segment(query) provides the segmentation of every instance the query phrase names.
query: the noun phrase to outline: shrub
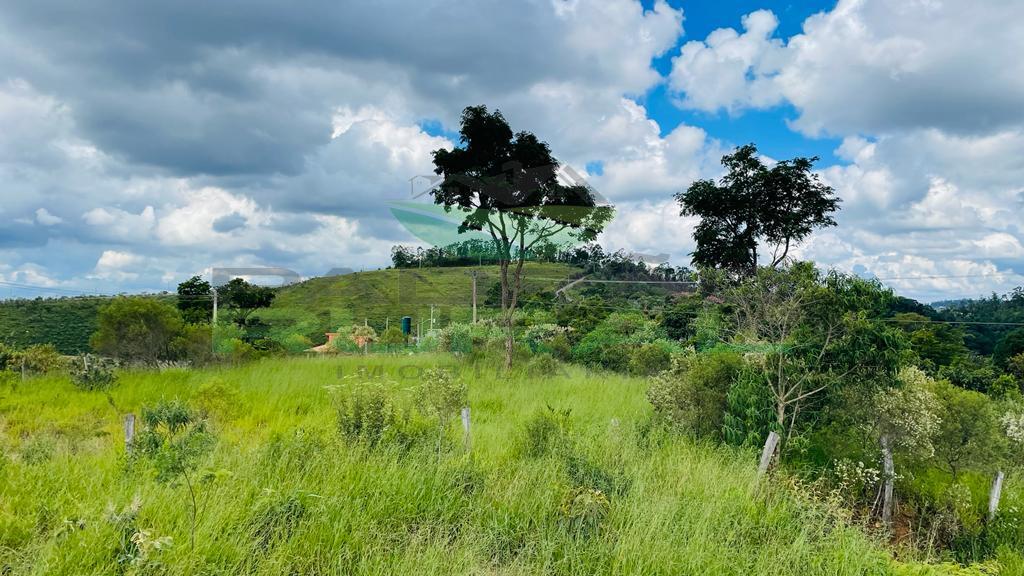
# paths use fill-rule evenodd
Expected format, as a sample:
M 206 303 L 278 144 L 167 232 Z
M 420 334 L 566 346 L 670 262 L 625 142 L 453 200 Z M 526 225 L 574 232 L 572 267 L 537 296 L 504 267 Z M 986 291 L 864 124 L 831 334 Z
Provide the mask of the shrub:
M 214 359 L 214 338 L 212 326 L 205 324 L 186 324 L 171 342 L 171 351 L 174 358 L 186 361 L 197 366 L 208 364 Z
M 633 349 L 630 355 L 629 372 L 636 375 L 649 376 L 662 372 L 670 367 L 674 346 L 669 341 L 660 340 L 655 342 L 644 344 Z
M 624 372 L 630 368 L 631 350 L 646 344 L 662 341 L 666 341 L 664 330 L 655 322 L 648 320 L 638 313 L 613 313 L 594 330 L 582 338 L 572 351 L 572 360 L 589 366 Z M 650 349 L 647 354 L 659 354 Z
M 183 323 L 179 312 L 174 306 L 151 297 L 118 297 L 109 304 L 100 309 L 97 319 L 98 328 L 91 340 L 93 348 L 104 355 L 128 362 L 153 363 L 159 360 L 172 359 L 171 342 L 181 332 Z
M 254 539 L 258 548 L 265 551 L 276 543 L 287 541 L 307 513 L 306 494 L 299 492 L 284 495 L 280 495 L 273 492 L 264 496 L 263 501 L 257 504 L 257 511 L 252 522 Z
M 194 401 L 198 409 L 207 416 L 214 416 L 225 419 L 230 419 L 237 415 L 240 409 L 241 395 L 237 387 L 229 384 L 219 379 L 214 379 L 202 385 L 197 391 Z
M 280 342 L 281 348 L 288 353 L 293 354 L 300 354 L 313 347 L 312 341 L 307 337 L 301 334 L 292 333 L 285 336 Z
M 556 374 L 560 369 L 560 363 L 551 354 L 545 353 L 540 353 L 532 357 L 526 367 L 526 372 L 528 376 L 539 377 L 550 376 Z
M 339 431 L 344 439 L 351 443 L 364 443 L 370 447 L 374 447 L 381 441 L 388 429 L 395 425 L 396 417 L 389 397 L 383 384 L 379 383 L 361 383 L 354 386 L 347 395 L 339 396 L 336 400 L 336 407 Z
M 417 405 L 436 419 L 438 427 L 438 451 L 440 451 L 443 437 L 452 419 L 456 417 L 468 400 L 468 389 L 464 382 L 455 377 L 451 371 L 438 368 L 431 368 L 424 371 L 423 381 L 417 390 Z
M 961 471 L 973 465 L 990 465 L 999 456 L 1002 433 L 994 402 L 987 396 L 978 392 L 958 388 L 944 381 L 932 383 L 931 389 L 938 402 L 939 422 L 935 425 L 934 444 L 934 453 L 941 466 L 951 473 L 955 481 Z M 904 404 L 901 409 L 910 412 L 920 412 Z
M 365 325 L 353 325 L 349 332 L 349 339 L 358 347 L 365 351 L 368 349 L 368 345 L 378 341 L 378 336 L 376 332 L 371 326 Z
M 18 357 L 17 351 L 13 348 L 8 346 L 0 341 L 0 371 L 20 369 L 20 368 L 15 361 Z
M 390 326 L 383 334 L 381 338 L 381 343 L 385 345 L 389 350 L 394 346 L 404 346 L 407 342 L 406 336 L 398 326 Z
M 79 389 L 88 391 L 97 390 L 106 390 L 112 387 L 116 383 L 117 377 L 114 371 L 115 365 L 110 360 L 86 354 L 78 360 L 71 363 L 70 373 L 73 384 Z
M 568 529 L 578 535 L 588 535 L 597 530 L 610 511 L 610 504 L 605 494 L 600 490 L 589 488 L 574 488 L 566 495 L 560 508 L 560 514 Z
M 648 393 L 648 398 L 654 408 L 656 416 L 671 427 L 703 437 L 717 438 L 721 435 L 728 390 L 743 366 L 742 358 L 737 353 L 729 351 L 719 351 L 700 353 L 689 351 L 671 356 L 671 367 L 653 378 Z
M 629 351 L 624 337 L 604 327 L 599 327 L 587 335 L 572 349 L 572 358 L 575 362 L 592 367 L 598 367 L 615 371 L 625 371 L 629 365 Z
M 557 410 L 549 406 L 544 410 L 538 411 L 525 422 L 521 450 L 526 456 L 536 458 L 549 454 L 553 449 L 560 449 L 568 445 L 570 434 L 570 409 Z
M 10 361 L 10 369 L 19 371 L 24 367 L 26 374 L 41 375 L 63 371 L 68 367 L 64 358 L 52 344 L 36 344 L 28 347 L 14 355 Z
M 769 432 L 776 424 L 771 395 L 763 378 L 756 368 L 743 367 L 736 375 L 726 394 L 725 403 L 725 411 L 722 417 L 722 437 L 729 444 L 736 446 L 760 446 Z

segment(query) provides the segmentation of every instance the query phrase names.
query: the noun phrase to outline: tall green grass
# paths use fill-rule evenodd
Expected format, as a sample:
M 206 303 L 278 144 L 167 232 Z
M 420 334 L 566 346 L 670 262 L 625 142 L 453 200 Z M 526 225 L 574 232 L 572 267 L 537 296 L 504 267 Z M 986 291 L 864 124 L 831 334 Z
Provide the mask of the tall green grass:
M 65 378 L 36 379 L 3 391 L 0 400 L 0 573 L 9 574 L 729 574 L 889 574 L 894 562 L 880 545 L 808 499 L 795 496 L 780 482 L 757 482 L 753 455 L 702 445 L 651 429 L 642 380 L 569 368 L 552 376 L 504 375 L 487 366 L 458 365 L 442 356 L 271 360 L 220 370 L 125 373 L 111 394 L 77 391 Z M 347 377 L 366 365 L 382 368 L 399 398 L 415 385 L 419 368 L 445 364 L 469 381 L 473 451 L 467 455 L 454 428 L 449 448 L 439 456 L 433 443 L 408 449 L 385 445 L 373 449 L 344 442 L 339 435 L 330 396 L 358 379 Z M 163 399 L 179 398 L 208 412 L 219 443 L 202 465 L 211 479 L 199 483 L 200 512 L 194 552 L 189 547 L 190 516 L 185 487 L 159 483 L 145 462 L 126 459 L 120 417 Z M 561 449 L 532 457 L 524 449 L 526 422 L 550 408 L 569 409 L 569 442 Z M 583 530 L 566 520 L 566 502 L 585 476 L 614 479 L 614 488 L 606 491 L 607 505 L 596 524 Z

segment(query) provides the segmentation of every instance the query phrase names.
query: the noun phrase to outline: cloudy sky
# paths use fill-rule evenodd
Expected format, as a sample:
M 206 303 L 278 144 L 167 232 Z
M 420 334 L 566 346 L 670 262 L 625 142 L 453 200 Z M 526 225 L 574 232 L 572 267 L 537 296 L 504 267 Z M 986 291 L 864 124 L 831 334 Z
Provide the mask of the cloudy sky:
M 431 173 L 430 151 L 453 145 L 462 107 L 481 103 L 501 109 L 515 129 L 532 130 L 618 207 L 618 217 L 601 239 L 606 248 L 671 254 L 675 264 L 688 263 L 693 221 L 680 217 L 671 196 L 697 178 L 718 176 L 720 155 L 737 145 L 754 142 L 769 159 L 817 154 L 822 177 L 844 198 L 839 227 L 815 234 L 798 253 L 824 266 L 882 277 L 901 293 L 927 300 L 1004 292 L 1024 282 L 1024 16 L 1020 0 L 672 1 L 598 0 L 387 0 L 372 2 L 235 0 L 146 3 L 107 0 L 6 2 L 0 25 L 0 296 L 171 289 L 187 276 L 225 266 L 285 266 L 309 277 L 336 267 L 386 266 L 391 245 L 415 241 L 389 213 L 389 203 L 409 199 L 409 177 Z

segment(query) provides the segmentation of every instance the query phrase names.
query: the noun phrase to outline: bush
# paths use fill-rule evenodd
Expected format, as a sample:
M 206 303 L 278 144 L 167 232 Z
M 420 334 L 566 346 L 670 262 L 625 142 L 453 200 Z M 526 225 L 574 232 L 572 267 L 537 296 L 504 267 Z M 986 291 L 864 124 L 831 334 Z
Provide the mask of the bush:
M 450 421 L 458 415 L 462 407 L 466 405 L 468 397 L 468 389 L 464 382 L 455 377 L 450 371 L 438 368 L 431 368 L 424 371 L 423 381 L 417 390 L 417 406 L 436 419 L 438 427 L 438 451 L 440 451 L 443 437 L 449 426 Z
M 573 361 L 589 366 L 624 372 L 631 368 L 631 350 L 644 345 L 657 342 L 667 342 L 664 331 L 656 322 L 648 320 L 638 313 L 616 313 L 609 316 L 594 330 L 582 338 L 572 351 Z M 657 352 L 652 349 L 645 353 L 657 355 Z
M 572 361 L 588 366 L 602 368 L 615 371 L 626 371 L 629 365 L 629 350 L 625 342 L 625 338 L 604 327 L 599 327 L 586 335 L 572 350 Z
M 701 353 L 689 351 L 671 356 L 671 367 L 653 378 L 648 393 L 648 398 L 654 408 L 656 416 L 671 427 L 702 437 L 717 438 L 721 436 L 724 416 L 730 387 L 744 365 L 739 354 L 729 351 L 716 351 Z
M 610 511 L 610 504 L 606 495 L 600 490 L 588 488 L 575 488 L 566 495 L 560 508 L 560 514 L 568 529 L 576 534 L 587 535 L 597 530 Z
M 186 361 L 196 366 L 208 364 L 214 359 L 214 339 L 212 326 L 206 324 L 188 324 L 183 327 L 178 335 L 171 340 L 171 352 L 174 358 Z
M 433 429 L 421 419 L 417 419 L 411 410 L 398 411 L 389 394 L 386 381 L 362 381 L 354 383 L 351 389 L 337 393 L 334 398 L 339 431 L 343 439 L 350 444 L 362 445 L 372 449 L 384 445 L 394 445 L 406 449 L 424 442 L 430 437 Z
M 295 333 L 286 335 L 280 342 L 280 345 L 283 350 L 290 354 L 300 354 L 313 347 L 312 341 L 307 337 L 301 334 L 293 334 Z
M 339 431 L 344 439 L 351 443 L 364 443 L 370 447 L 375 447 L 381 440 L 389 429 L 395 424 L 396 416 L 389 397 L 383 385 L 378 383 L 362 383 L 354 387 L 347 395 L 339 397 L 336 401 Z
M 770 392 L 767 388 L 762 374 L 753 368 L 743 367 L 736 375 L 726 394 L 725 403 L 725 412 L 722 417 L 722 438 L 729 444 L 735 446 L 761 446 L 768 433 L 776 424 Z
M 545 353 L 540 353 L 531 358 L 526 367 L 526 374 L 533 377 L 541 377 L 555 375 L 560 369 L 560 363 L 551 354 Z
M 0 341 L 0 371 L 8 370 L 15 370 L 20 368 L 15 361 L 18 357 L 18 353 L 14 348 L 10 347 Z
M 115 365 L 110 360 L 86 354 L 77 361 L 71 363 L 70 373 L 73 384 L 79 389 L 88 391 L 97 390 L 106 390 L 112 387 L 116 383 L 117 377 L 114 371 Z
M 381 338 L 381 343 L 385 345 L 389 351 L 394 346 L 404 346 L 407 342 L 406 336 L 398 326 L 390 326 L 383 334 Z
M 675 348 L 672 343 L 665 340 L 660 340 L 655 342 L 644 344 L 632 350 L 629 363 L 629 372 L 636 375 L 651 376 L 666 370 L 671 367 L 672 353 Z
M 11 370 L 20 371 L 23 366 L 26 373 L 36 375 L 42 375 L 64 371 L 67 367 L 67 363 L 64 358 L 52 344 L 36 344 L 28 347 L 22 351 L 16 353 L 11 360 Z
M 152 406 L 143 407 L 141 417 L 142 429 L 134 441 L 139 453 L 152 459 L 159 481 L 169 482 L 193 469 L 200 458 L 210 449 L 214 438 L 207 430 L 206 422 L 202 415 L 179 400 L 160 402 Z
M 97 320 L 98 328 L 91 341 L 94 350 L 104 355 L 124 361 L 152 364 L 159 360 L 172 360 L 171 342 L 181 333 L 183 323 L 179 312 L 174 306 L 151 297 L 117 297 L 109 304 L 100 309 Z
M 215 379 L 202 385 L 197 391 L 194 401 L 198 409 L 206 416 L 213 416 L 224 419 L 229 419 L 234 417 L 240 412 L 241 395 L 238 388 L 219 379 Z
M 558 410 L 548 406 L 546 410 L 540 410 L 527 420 L 524 426 L 524 434 L 522 440 L 521 451 L 528 457 L 536 458 L 549 454 L 552 450 L 564 448 L 569 443 L 570 429 L 570 409 Z

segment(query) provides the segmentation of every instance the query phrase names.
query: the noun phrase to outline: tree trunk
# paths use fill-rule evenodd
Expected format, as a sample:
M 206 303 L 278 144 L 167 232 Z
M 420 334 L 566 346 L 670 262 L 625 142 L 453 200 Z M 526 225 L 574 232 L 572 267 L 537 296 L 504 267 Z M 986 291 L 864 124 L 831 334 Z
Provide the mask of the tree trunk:
M 893 500 L 894 468 L 892 449 L 890 438 L 888 434 L 883 434 L 880 440 L 883 462 L 883 492 L 882 521 L 886 526 L 892 528 Z
M 504 257 L 500 263 L 501 297 L 502 313 L 506 331 L 505 354 L 504 368 L 508 371 L 512 366 L 513 352 L 514 348 L 513 313 L 511 307 L 512 295 L 508 275 L 510 262 L 508 257 Z

